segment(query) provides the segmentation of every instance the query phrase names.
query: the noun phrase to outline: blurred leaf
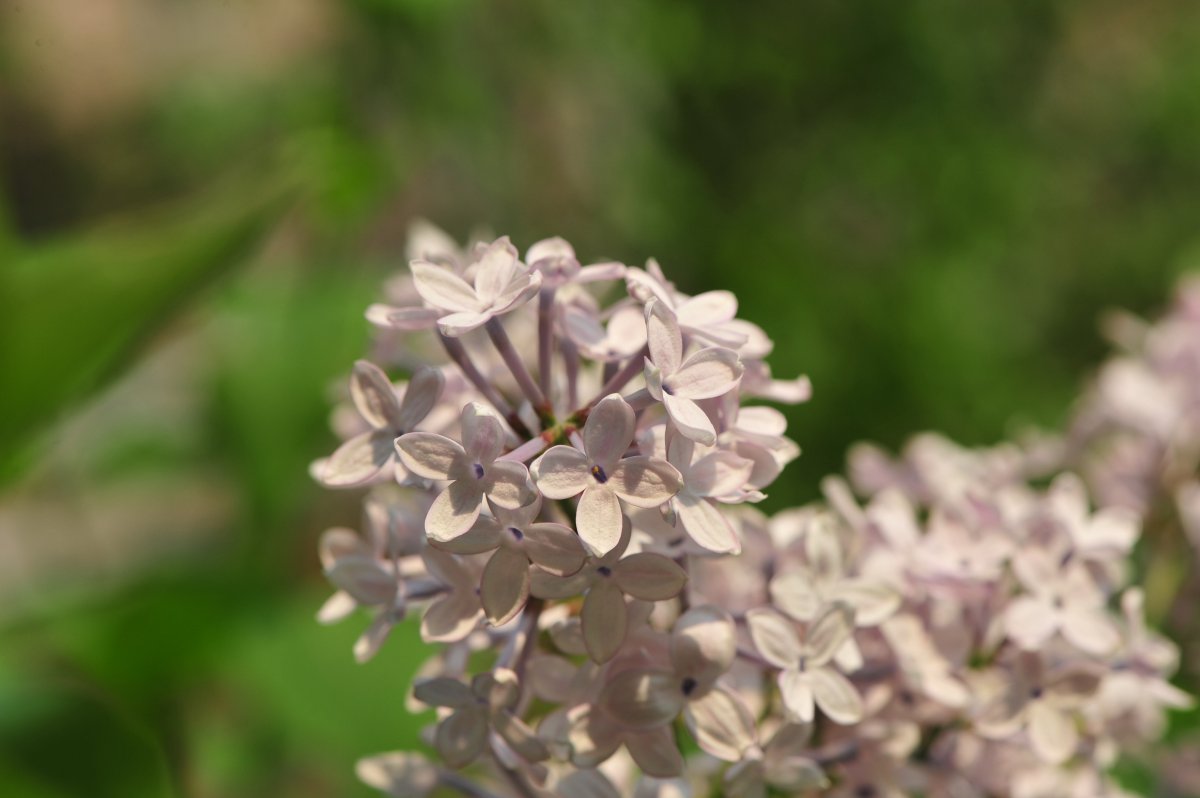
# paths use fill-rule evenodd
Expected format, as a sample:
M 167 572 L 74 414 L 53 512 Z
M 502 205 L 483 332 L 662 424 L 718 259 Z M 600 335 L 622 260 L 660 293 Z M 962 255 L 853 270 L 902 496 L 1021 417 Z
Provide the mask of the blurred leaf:
M 283 208 L 281 192 L 273 189 L 209 194 L 184 206 L 34 246 L 0 250 L 0 368 L 4 389 L 0 391 L 0 480 L 13 475 L 17 460 L 38 431 L 54 420 L 68 405 L 104 384 L 125 366 L 149 338 L 178 312 L 197 291 L 248 256 Z

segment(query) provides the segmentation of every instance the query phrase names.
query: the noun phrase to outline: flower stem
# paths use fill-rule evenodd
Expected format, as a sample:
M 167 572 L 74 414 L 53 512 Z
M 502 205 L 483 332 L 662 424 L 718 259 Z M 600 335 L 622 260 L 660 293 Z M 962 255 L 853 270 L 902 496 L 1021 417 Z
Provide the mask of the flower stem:
M 520 387 L 545 425 L 552 416 L 552 412 L 545 395 L 534 381 L 523 361 L 521 356 L 516 350 L 499 320 L 492 318 L 486 322 L 485 329 L 489 337 Z
M 532 438 L 532 433 L 508 403 L 488 380 L 482 375 L 474 364 L 462 343 L 458 339 L 449 337 L 439 333 L 439 337 L 447 354 L 468 379 L 507 421 L 512 429 L 519 435 Z
M 648 352 L 648 348 L 643 348 L 642 352 L 635 355 L 609 380 L 603 386 L 595 397 L 587 405 L 588 409 L 606 396 L 619 391 L 632 379 L 644 370 L 644 359 Z
M 553 348 L 554 344 L 553 315 L 556 289 L 543 287 L 539 295 L 538 318 L 538 369 L 539 385 L 543 394 L 548 395 L 551 390 L 551 377 Z

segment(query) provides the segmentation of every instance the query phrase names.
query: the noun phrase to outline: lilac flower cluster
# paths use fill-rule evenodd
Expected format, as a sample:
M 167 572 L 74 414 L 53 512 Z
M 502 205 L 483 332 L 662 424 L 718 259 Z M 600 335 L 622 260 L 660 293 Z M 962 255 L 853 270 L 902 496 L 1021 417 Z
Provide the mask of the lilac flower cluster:
M 851 462 L 857 495 L 838 477 L 824 481 L 825 502 L 767 517 L 753 506 L 797 453 L 780 412 L 744 400 L 805 401 L 808 380 L 776 381 L 764 361 L 772 346 L 762 329 L 737 317 L 736 298 L 721 290 L 690 297 L 677 291 L 653 260 L 643 269 L 608 262 L 582 266 L 567 242 L 549 238 L 520 255 L 506 237 L 462 250 L 438 231 L 423 226 L 411 244 L 412 270 L 389 285 L 390 303 L 366 311 L 381 330 L 376 359 L 404 366 L 412 376 L 400 385 L 367 360 L 356 364 L 337 425 L 347 442 L 311 469 L 320 482 L 334 488 L 367 488 L 364 532 L 330 529 L 321 540 L 322 564 L 336 591 L 319 613 L 327 623 L 367 607 L 374 618 L 354 648 L 360 661 L 375 655 L 398 620 L 419 609 L 423 640 L 443 644 L 412 686 L 411 709 L 437 708 L 429 739 L 441 762 L 399 751 L 360 760 L 359 777 L 392 796 L 425 796 L 440 788 L 473 796 L 763 796 L 767 795 L 1092 797 L 1122 794 L 1105 774 L 1119 752 L 1159 734 L 1167 710 L 1190 701 L 1167 681 L 1177 662 L 1173 646 L 1148 630 L 1127 563 L 1141 519 L 1131 508 L 1092 509 L 1082 481 L 1065 473 L 1042 491 L 1027 483 L 1028 458 L 1013 447 L 968 452 L 932 435 L 916 439 L 899 461 L 861 447 Z

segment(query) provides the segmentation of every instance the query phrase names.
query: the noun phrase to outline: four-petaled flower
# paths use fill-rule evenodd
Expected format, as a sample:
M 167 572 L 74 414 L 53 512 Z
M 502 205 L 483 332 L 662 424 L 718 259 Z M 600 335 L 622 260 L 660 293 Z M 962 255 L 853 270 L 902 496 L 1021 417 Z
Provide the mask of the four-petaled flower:
M 644 374 L 649 393 L 656 400 L 662 402 L 673 424 L 685 436 L 699 443 L 711 446 L 717 438 L 711 419 L 695 400 L 717 397 L 735 388 L 744 370 L 735 351 L 718 347 L 701 348 L 685 358 L 682 333 L 674 313 L 661 301 L 653 299 L 646 307 L 647 338 L 650 357 L 646 359 Z
M 635 433 L 636 419 L 633 409 L 619 394 L 611 394 L 600 401 L 592 410 L 583 428 L 583 451 L 570 446 L 560 445 L 552 447 L 533 463 L 530 470 L 540 492 L 548 499 L 561 500 L 581 494 L 576 511 L 576 528 L 580 537 L 594 554 L 603 555 L 613 550 L 621 536 L 623 515 L 619 499 L 638 507 L 651 508 L 659 506 L 675 495 L 682 483 L 679 472 L 663 459 L 639 455 L 622 458 L 629 448 Z
M 436 433 L 409 433 L 395 440 L 395 447 L 403 464 L 416 475 L 433 480 L 449 480 L 450 484 L 436 497 L 426 517 L 425 528 L 431 540 L 442 541 L 454 538 L 469 530 L 478 518 L 485 495 L 495 506 L 516 509 L 530 492 L 529 475 L 524 464 L 496 460 L 504 447 L 505 433 L 502 422 L 477 403 L 470 403 L 463 409 L 461 420 L 463 444 Z
M 542 282 L 542 274 L 528 269 L 518 260 L 515 249 L 504 236 L 481 251 L 474 266 L 474 285 L 470 284 L 449 269 L 423 261 L 414 261 L 411 266 L 416 289 L 424 300 L 432 306 L 447 313 L 438 319 L 437 325 L 442 334 L 452 337 L 460 336 L 483 325 L 492 319 L 507 314 L 537 294 Z

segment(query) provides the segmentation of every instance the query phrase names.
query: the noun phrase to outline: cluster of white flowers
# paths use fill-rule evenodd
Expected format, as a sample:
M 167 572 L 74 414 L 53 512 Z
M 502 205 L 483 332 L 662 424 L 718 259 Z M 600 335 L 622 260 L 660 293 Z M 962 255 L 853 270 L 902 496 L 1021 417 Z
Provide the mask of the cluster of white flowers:
M 690 297 L 677 292 L 653 260 L 643 270 L 612 262 L 583 266 L 561 238 L 536 242 L 521 259 L 506 237 L 462 251 L 438 231 L 423 226 L 411 244 L 412 270 L 389 285 L 391 304 L 371 306 L 366 317 L 382 330 L 375 358 L 412 375 L 399 385 L 369 361 L 356 364 L 336 425 L 347 441 L 312 470 L 330 488 L 367 488 L 364 534 L 333 528 L 321 540 L 322 565 L 337 591 L 319 613 L 326 623 L 368 607 L 375 617 L 354 648 L 360 661 L 375 655 L 395 623 L 419 608 L 422 638 L 442 645 L 411 688 L 410 708 L 438 708 L 429 739 L 441 762 L 407 751 L 361 759 L 360 778 L 393 796 L 424 796 L 440 788 L 474 796 L 744 796 L 787 795 L 1080 798 L 1123 794 L 1105 776 L 1119 751 L 1160 734 L 1165 708 L 1186 706 L 1189 698 L 1167 682 L 1177 660 L 1173 646 L 1145 627 L 1140 590 L 1128 585 L 1127 557 L 1139 534 L 1139 514 L 1119 507 L 1092 511 L 1083 482 L 1065 473 L 1043 491 L 1028 486 L 1025 457 L 1016 449 L 967 451 L 932 436 L 917 439 L 898 462 L 864 447 L 852 457 L 854 487 L 835 477 L 822 483 L 827 502 L 766 517 L 753 506 L 798 450 L 779 411 L 743 400 L 803 402 L 811 392 L 807 380 L 775 381 L 763 360 L 772 344 L 760 328 L 738 318 L 734 296 L 721 290 Z

